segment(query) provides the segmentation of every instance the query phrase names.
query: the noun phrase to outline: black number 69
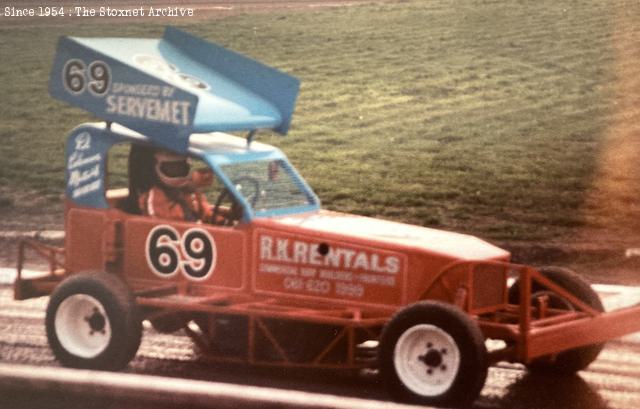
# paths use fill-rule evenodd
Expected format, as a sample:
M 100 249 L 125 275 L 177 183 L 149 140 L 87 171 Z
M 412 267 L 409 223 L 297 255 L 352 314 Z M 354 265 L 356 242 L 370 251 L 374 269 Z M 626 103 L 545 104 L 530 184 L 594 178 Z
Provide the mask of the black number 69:
M 84 62 L 78 59 L 71 59 L 65 63 L 63 70 L 63 83 L 66 89 L 73 94 L 82 94 L 87 87 L 94 96 L 102 96 L 108 92 L 111 81 L 111 72 L 109 67 L 104 61 L 94 61 L 89 65 L 88 70 Z
M 173 277 L 180 269 L 187 278 L 198 281 L 208 278 L 214 270 L 216 262 L 216 250 L 215 243 L 211 235 L 203 229 L 197 228 L 192 228 L 184 232 L 182 236 L 172 227 L 167 225 L 160 225 L 151 230 L 146 240 L 146 256 L 150 269 L 157 275 L 164 278 Z

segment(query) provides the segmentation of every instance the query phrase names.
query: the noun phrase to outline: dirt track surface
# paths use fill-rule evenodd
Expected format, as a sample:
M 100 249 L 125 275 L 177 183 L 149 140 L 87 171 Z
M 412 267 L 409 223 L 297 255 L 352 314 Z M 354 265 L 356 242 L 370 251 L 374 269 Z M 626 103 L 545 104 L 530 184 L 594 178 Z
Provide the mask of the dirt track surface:
M 630 409 L 640 407 L 640 337 L 632 336 L 616 341 L 610 342 L 597 361 L 577 376 L 565 378 L 550 376 L 535 376 L 527 373 L 521 365 L 503 364 L 491 368 L 486 385 L 474 408 L 553 409 Z M 294 371 L 279 369 L 265 369 L 237 366 L 206 364 L 200 361 L 189 338 L 179 333 L 172 335 L 158 334 L 150 328 L 146 328 L 141 348 L 126 372 L 247 385 L 272 387 L 382 400 L 389 399 L 376 376 L 349 376 L 345 374 L 310 371 Z M 20 302 L 13 302 L 10 287 L 0 287 L 0 348 L 0 362 L 58 367 L 48 347 L 43 325 L 46 298 Z M 63 408 L 67 409 L 106 408 L 128 409 L 138 407 L 125 402 L 76 401 L 58 393 L 48 396 L 27 396 L 12 394 L 0 394 L 0 407 L 23 408 Z

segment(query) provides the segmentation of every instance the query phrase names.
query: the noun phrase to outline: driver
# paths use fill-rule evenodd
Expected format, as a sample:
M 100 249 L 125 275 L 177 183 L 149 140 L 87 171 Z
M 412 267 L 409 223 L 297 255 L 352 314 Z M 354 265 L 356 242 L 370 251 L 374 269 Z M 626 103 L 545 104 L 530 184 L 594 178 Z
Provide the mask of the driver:
M 138 204 L 142 214 L 154 217 L 195 222 L 206 222 L 212 219 L 212 207 L 204 195 L 196 190 L 188 157 L 164 150 L 156 150 L 154 154 L 154 172 L 155 180 L 150 189 L 140 195 Z

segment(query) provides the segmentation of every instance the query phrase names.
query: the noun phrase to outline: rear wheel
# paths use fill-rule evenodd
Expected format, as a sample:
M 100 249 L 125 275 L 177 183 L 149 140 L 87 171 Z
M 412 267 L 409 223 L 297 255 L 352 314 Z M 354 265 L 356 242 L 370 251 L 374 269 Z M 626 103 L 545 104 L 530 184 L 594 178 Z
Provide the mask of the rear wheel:
M 46 330 L 49 343 L 54 355 L 63 365 L 78 368 L 109 370 L 118 370 L 126 366 L 136 353 L 141 341 L 142 328 L 135 299 L 128 287 L 120 278 L 112 274 L 102 273 L 77 274 L 62 282 L 51 295 L 46 314 Z
M 527 368 L 533 372 L 545 372 L 563 374 L 571 374 L 584 369 L 596 359 L 603 348 L 605 344 L 594 344 L 539 358 L 528 364 Z M 604 308 L 598 295 L 585 280 L 571 270 L 559 267 L 543 267 L 537 270 L 543 275 L 594 309 L 603 312 Z M 532 282 L 532 303 L 537 303 L 541 296 L 547 296 L 549 307 L 558 309 L 575 310 L 574 306 L 566 299 L 537 283 Z M 520 284 L 517 280 L 509 290 L 509 303 L 514 304 L 519 304 L 520 294 Z
M 401 311 L 389 321 L 381 336 L 379 361 L 381 376 L 395 400 L 424 405 L 451 406 L 462 406 L 472 403 L 478 396 L 486 379 L 488 367 L 487 354 L 482 333 L 477 325 L 470 317 L 457 307 L 445 303 L 425 301 L 410 306 Z

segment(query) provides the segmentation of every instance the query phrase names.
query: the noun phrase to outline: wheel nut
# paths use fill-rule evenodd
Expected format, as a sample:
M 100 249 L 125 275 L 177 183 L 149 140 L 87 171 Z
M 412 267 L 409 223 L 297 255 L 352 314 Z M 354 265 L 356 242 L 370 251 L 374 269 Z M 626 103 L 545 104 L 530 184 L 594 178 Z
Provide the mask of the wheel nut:
M 427 367 L 432 368 L 439 367 L 442 363 L 442 356 L 438 351 L 434 349 L 429 349 L 425 354 L 418 357 L 418 360 L 426 365 Z
M 90 317 L 85 317 L 85 321 L 89 324 L 91 330 L 94 331 L 103 331 L 105 330 L 106 322 L 107 324 L 105 317 L 96 310 Z

